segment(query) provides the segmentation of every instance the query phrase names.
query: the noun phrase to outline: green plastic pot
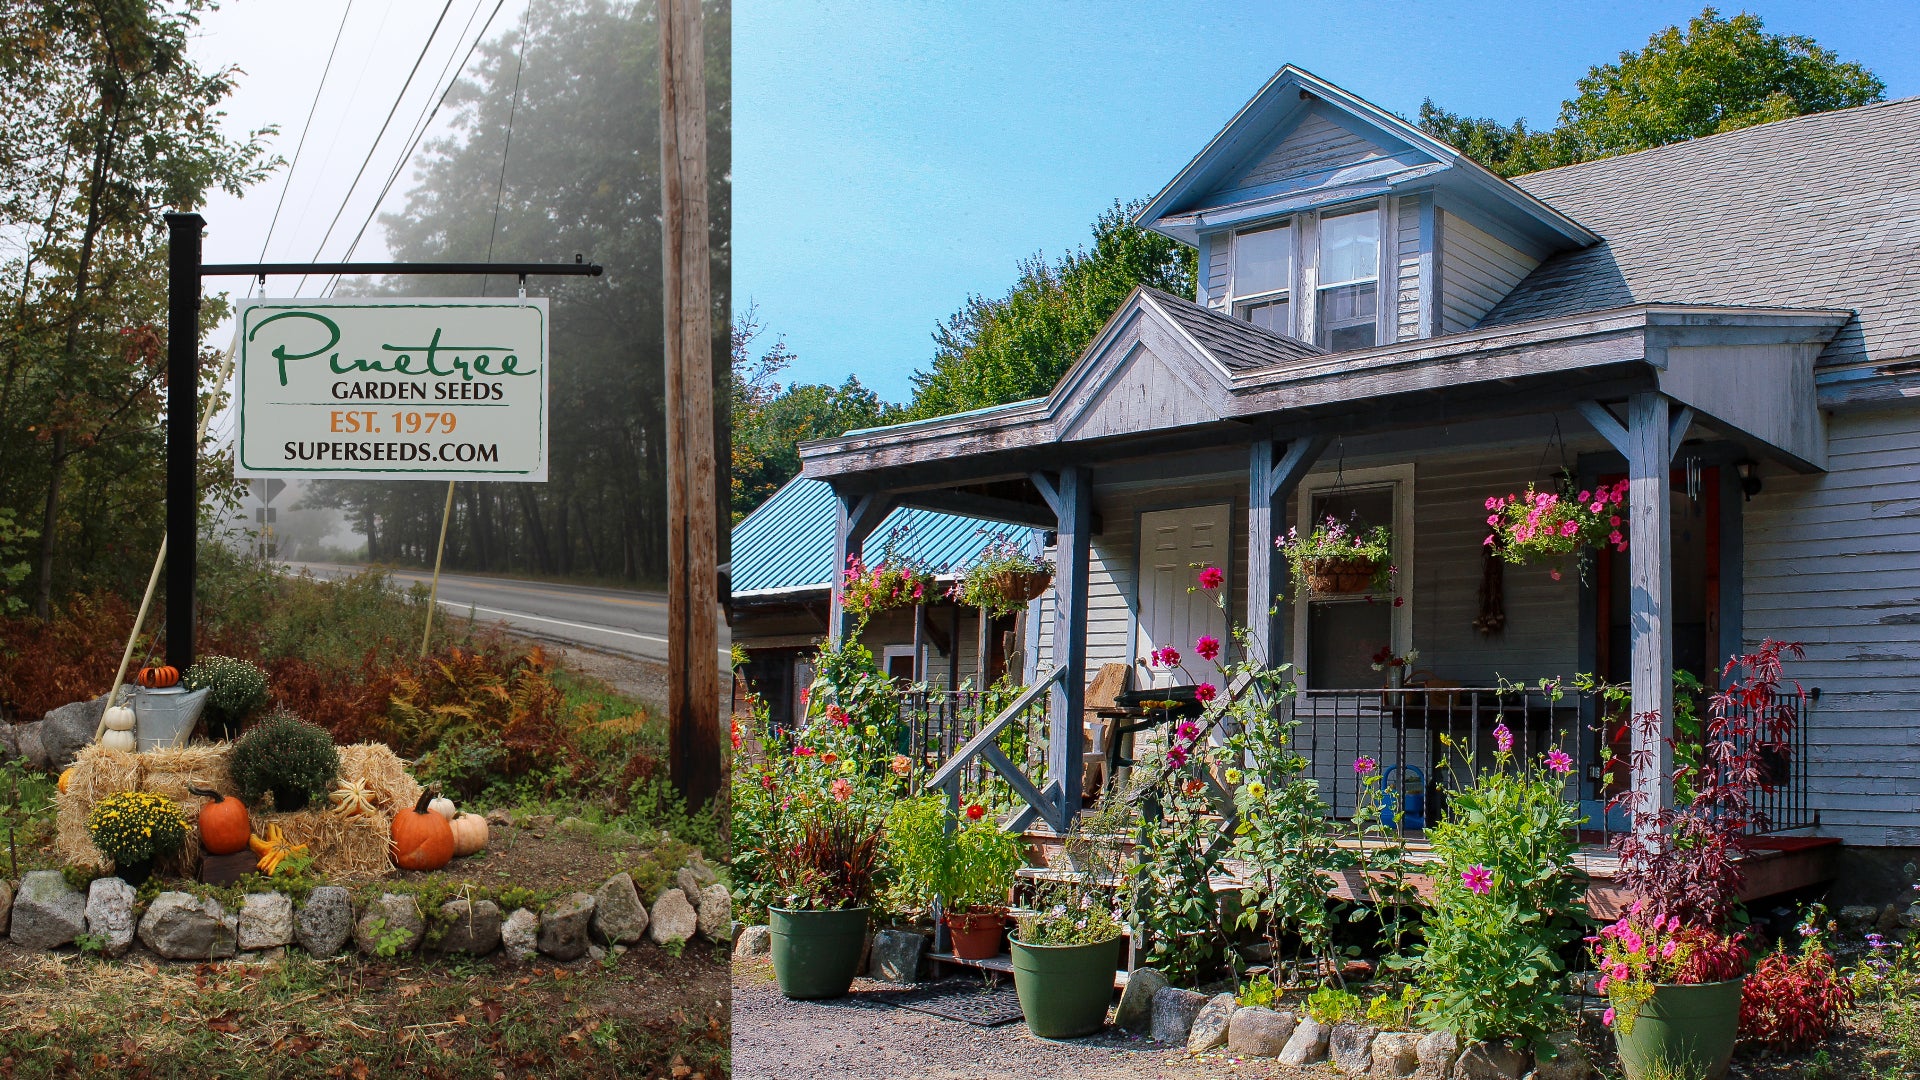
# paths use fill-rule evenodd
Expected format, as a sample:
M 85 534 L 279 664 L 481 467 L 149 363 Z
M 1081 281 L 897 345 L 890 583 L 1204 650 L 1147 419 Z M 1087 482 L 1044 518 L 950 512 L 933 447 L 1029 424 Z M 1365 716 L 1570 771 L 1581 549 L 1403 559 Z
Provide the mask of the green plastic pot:
M 1010 941 L 1010 947 L 1016 990 L 1026 1022 L 1033 1035 L 1051 1039 L 1074 1038 L 1099 1031 L 1105 1024 L 1120 955 L 1121 937 L 1086 945 L 1039 946 Z
M 1619 1055 L 1627 1080 L 1665 1080 L 1669 1078 L 1699 1077 L 1703 1080 L 1721 1080 L 1727 1075 L 1736 1039 L 1744 976 L 1730 980 L 1694 985 L 1654 984 L 1653 995 L 1638 1011 L 1630 1035 L 1616 1032 Z
M 783 994 L 792 1000 L 812 1000 L 845 996 L 858 972 L 868 926 L 869 908 L 858 908 L 823 911 L 770 908 L 771 957 L 776 980 Z

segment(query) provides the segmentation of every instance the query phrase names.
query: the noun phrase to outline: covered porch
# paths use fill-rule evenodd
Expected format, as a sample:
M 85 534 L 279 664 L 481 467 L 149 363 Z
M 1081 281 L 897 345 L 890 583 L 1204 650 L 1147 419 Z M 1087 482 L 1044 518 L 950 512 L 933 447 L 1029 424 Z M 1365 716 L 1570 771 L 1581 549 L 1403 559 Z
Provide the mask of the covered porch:
M 1250 660 L 1295 666 L 1298 743 L 1339 815 L 1351 814 L 1361 794 L 1350 764 L 1363 754 L 1390 768 L 1401 826 L 1416 831 L 1440 810 L 1438 781 L 1505 724 L 1530 753 L 1558 747 L 1575 760 L 1567 797 L 1582 802 L 1597 840 L 1625 824 L 1602 806 L 1624 784 L 1640 786 L 1644 805 L 1668 805 L 1668 752 L 1564 684 L 1577 671 L 1629 685 L 1628 715 L 1657 714 L 1672 732 L 1675 664 L 1706 680 L 1740 647 L 1740 517 L 1747 486 L 1773 472 L 1818 470 L 1826 452 L 1810 368 L 1846 312 L 1641 306 L 1328 356 L 1168 295 L 1142 291 L 1130 299 L 1048 399 L 861 433 L 802 448 L 807 475 L 830 482 L 837 498 L 836 563 L 843 566 L 896 506 L 965 514 L 1044 531 L 1057 566 L 1052 588 L 1025 613 L 1023 690 L 1013 700 L 932 696 L 909 707 L 923 782 L 953 794 L 991 769 L 1020 799 L 1008 827 L 1065 831 L 1102 780 L 1151 745 L 1151 724 L 1124 741 L 1107 735 L 1137 724 L 1121 701 L 1088 700 L 1089 684 L 1111 664 L 1134 694 L 1192 679 L 1145 662 L 1161 645 L 1187 652 L 1201 632 L 1226 639 L 1227 618 L 1247 628 Z M 1588 574 L 1492 564 L 1484 550 L 1486 497 L 1546 485 L 1563 466 L 1582 485 L 1622 476 L 1629 484 L 1628 552 L 1598 559 Z M 1327 601 L 1294 599 L 1274 537 L 1331 512 L 1390 524 L 1399 575 L 1390 594 Z M 1196 563 L 1221 567 L 1230 601 L 1225 615 L 1188 590 Z M 1773 828 L 1811 826 L 1802 783 L 1783 783 Z M 835 592 L 828 622 L 837 636 L 849 625 Z M 1563 694 L 1539 689 L 1540 679 L 1562 679 Z

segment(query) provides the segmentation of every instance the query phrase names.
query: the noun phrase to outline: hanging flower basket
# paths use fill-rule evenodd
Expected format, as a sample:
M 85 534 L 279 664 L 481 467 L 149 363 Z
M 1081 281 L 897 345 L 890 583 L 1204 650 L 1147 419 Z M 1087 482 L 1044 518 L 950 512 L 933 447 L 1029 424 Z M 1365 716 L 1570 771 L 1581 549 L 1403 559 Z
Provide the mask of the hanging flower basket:
M 992 578 L 995 589 L 1005 601 L 1018 604 L 1026 604 L 1043 595 L 1052 583 L 1053 573 L 1045 571 L 1008 570 L 995 573 Z
M 1595 551 L 1610 547 L 1617 552 L 1627 551 L 1628 481 L 1576 491 L 1570 478 L 1564 478 L 1558 491 L 1540 491 L 1530 484 L 1523 494 L 1490 497 L 1485 501 L 1491 533 L 1482 542 L 1502 559 L 1513 564 L 1549 563 L 1556 581 L 1566 560 L 1573 559 L 1584 581 Z
M 1050 561 L 1030 553 L 1025 546 L 1004 534 L 995 536 L 947 593 L 955 601 L 970 607 L 985 608 L 993 615 L 1007 615 L 1018 611 L 1045 592 L 1052 582 L 1054 566 Z
M 1343 595 L 1369 592 L 1373 582 L 1383 568 L 1381 560 L 1362 558 L 1323 558 L 1304 563 L 1307 590 L 1315 595 Z

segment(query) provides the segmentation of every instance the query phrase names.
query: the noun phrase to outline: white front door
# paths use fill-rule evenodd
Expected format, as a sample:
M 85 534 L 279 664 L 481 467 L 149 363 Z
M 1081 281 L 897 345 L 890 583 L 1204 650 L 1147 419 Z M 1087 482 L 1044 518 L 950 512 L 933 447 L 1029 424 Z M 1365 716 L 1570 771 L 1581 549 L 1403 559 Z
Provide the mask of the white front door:
M 1220 504 L 1144 513 L 1140 515 L 1139 605 L 1134 657 L 1134 686 L 1139 688 L 1218 680 L 1211 664 L 1195 655 L 1194 642 L 1205 633 L 1225 642 L 1227 635 L 1226 615 L 1216 606 L 1216 597 L 1229 595 L 1230 581 L 1217 593 L 1194 589 L 1200 566 L 1217 566 L 1224 572 L 1231 563 L 1230 504 Z M 1178 650 L 1187 669 L 1184 673 L 1152 667 L 1147 659 L 1151 653 L 1165 645 Z

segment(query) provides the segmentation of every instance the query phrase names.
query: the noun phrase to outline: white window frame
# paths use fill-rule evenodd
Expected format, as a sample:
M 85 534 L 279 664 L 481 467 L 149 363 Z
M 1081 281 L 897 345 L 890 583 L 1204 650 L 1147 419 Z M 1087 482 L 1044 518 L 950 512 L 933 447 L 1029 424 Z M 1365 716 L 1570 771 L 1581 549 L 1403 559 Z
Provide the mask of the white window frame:
M 1413 646 L 1415 466 L 1411 462 L 1374 468 L 1315 471 L 1303 480 L 1298 490 L 1295 526 L 1303 536 L 1313 529 L 1312 511 L 1315 496 L 1339 489 L 1394 488 L 1394 508 L 1392 528 L 1393 564 L 1398 570 L 1393 594 L 1404 602 L 1391 609 L 1390 633 L 1394 654 L 1403 656 Z M 1293 603 L 1293 662 L 1299 686 L 1308 686 L 1308 608 L 1313 604 L 1366 602 L 1362 596 L 1306 600 Z
M 1397 297 L 1386 296 L 1384 284 L 1388 277 L 1385 266 L 1386 254 L 1389 248 L 1391 222 L 1388 215 L 1388 199 L 1371 199 L 1371 207 L 1351 205 L 1325 208 L 1317 213 L 1313 239 L 1313 267 L 1315 279 L 1312 284 L 1313 328 L 1314 345 L 1330 349 L 1327 327 L 1323 325 L 1320 315 L 1323 295 L 1328 290 L 1370 283 L 1374 284 L 1376 309 L 1374 317 L 1376 347 L 1389 341 L 1383 330 L 1382 312 L 1388 309 L 1390 301 L 1397 302 Z M 1327 220 L 1355 216 L 1372 212 L 1375 218 L 1376 250 L 1372 276 L 1332 282 L 1320 280 L 1321 231 Z
M 1278 332 L 1294 337 L 1298 325 L 1297 306 L 1293 301 L 1297 295 L 1302 257 L 1298 222 L 1290 216 L 1235 229 L 1227 233 L 1228 252 L 1227 313 L 1233 318 L 1251 322 L 1242 312 L 1243 308 L 1284 299 L 1287 303 L 1286 327 Z M 1288 278 L 1280 288 L 1242 295 L 1238 292 L 1237 269 L 1237 246 L 1242 235 L 1269 231 L 1282 228 L 1287 231 L 1290 250 Z

